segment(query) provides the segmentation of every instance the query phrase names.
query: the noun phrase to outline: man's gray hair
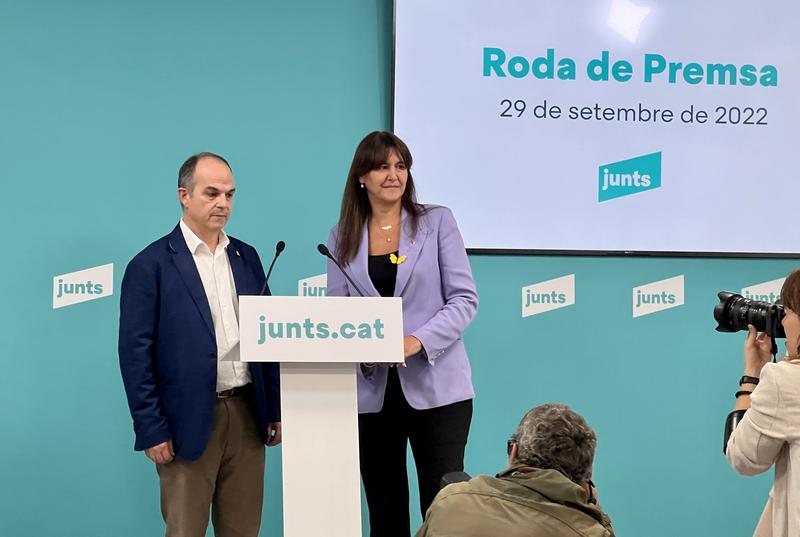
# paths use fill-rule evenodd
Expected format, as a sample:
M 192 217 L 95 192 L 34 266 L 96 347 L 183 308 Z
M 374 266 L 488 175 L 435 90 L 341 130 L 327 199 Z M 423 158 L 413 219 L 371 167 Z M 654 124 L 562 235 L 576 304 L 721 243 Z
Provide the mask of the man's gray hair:
M 225 158 L 217 154 L 210 152 L 201 152 L 191 156 L 180 166 L 178 177 L 178 187 L 183 188 L 191 192 L 194 186 L 194 174 L 197 164 L 200 159 L 208 157 L 217 159 L 227 165 L 229 169 L 231 169 L 230 165 Z
M 593 460 L 596 446 L 596 435 L 583 418 L 566 405 L 559 403 L 552 403 L 535 407 L 526 413 L 512 437 L 517 443 L 517 456 L 513 463 L 544 469 L 554 469 L 559 471 L 575 483 L 581 484 L 587 481 L 591 476 Z

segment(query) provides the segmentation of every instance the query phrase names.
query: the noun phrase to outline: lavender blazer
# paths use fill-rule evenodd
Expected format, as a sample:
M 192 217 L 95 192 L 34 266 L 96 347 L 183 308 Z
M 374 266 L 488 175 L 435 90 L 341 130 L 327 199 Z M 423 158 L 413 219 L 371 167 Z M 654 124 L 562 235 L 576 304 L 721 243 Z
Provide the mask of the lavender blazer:
M 478 298 L 463 240 L 451 211 L 447 207 L 428 205 L 420 218 L 417 234 L 412 236 L 406 211 L 402 215 L 399 255 L 408 257 L 398 268 L 394 296 L 402 296 L 404 335 L 413 335 L 421 342 L 425 352 L 406 358 L 407 367 L 398 367 L 401 385 L 408 403 L 415 409 L 428 409 L 474 398 L 470 366 L 461 336 L 477 312 Z M 358 393 L 359 413 L 372 413 L 380 411 L 383 405 L 388 369 L 378 366 L 366 375 L 358 368 Z M 380 296 L 368 275 L 368 233 L 366 225 L 356 257 L 345 268 L 367 296 Z M 330 259 L 327 268 L 327 295 L 332 296 L 359 296 Z M 335 253 L 337 227 L 333 227 L 328 240 L 328 248 Z

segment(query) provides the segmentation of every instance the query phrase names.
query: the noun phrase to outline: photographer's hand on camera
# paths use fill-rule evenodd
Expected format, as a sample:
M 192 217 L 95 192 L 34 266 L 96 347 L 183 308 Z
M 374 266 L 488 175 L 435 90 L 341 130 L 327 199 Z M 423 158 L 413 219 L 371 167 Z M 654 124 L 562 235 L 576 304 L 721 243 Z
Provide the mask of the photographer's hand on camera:
M 765 364 L 771 361 L 771 351 L 772 343 L 770 337 L 764 332 L 757 334 L 756 330 L 752 325 L 748 325 L 748 335 L 744 344 L 744 375 L 755 377 L 759 377 L 761 370 Z
M 750 377 L 759 378 L 763 367 L 767 363 L 771 361 L 771 354 L 772 342 L 770 337 L 764 332 L 758 333 L 753 325 L 748 325 L 748 334 L 745 340 L 744 347 L 744 377 Z M 755 388 L 757 384 L 744 382 L 740 386 L 740 392 L 737 392 L 737 396 L 734 410 L 745 410 L 749 408 L 751 403 L 749 394 L 744 392 L 752 392 Z

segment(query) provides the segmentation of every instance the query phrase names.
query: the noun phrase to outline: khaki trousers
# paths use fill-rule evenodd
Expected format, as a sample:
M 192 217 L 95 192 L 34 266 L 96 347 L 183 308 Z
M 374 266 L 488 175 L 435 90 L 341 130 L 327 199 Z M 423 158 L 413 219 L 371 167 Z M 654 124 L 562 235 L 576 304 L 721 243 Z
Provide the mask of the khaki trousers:
M 263 480 L 265 460 L 265 447 L 246 398 L 237 396 L 218 400 L 215 407 L 213 430 L 206 449 L 201 457 L 194 461 L 177 461 L 156 465 L 160 480 L 161 508 L 166 527 L 166 537 L 205 537 L 210 508 L 215 537 L 257 537 L 260 525 L 263 499 Z

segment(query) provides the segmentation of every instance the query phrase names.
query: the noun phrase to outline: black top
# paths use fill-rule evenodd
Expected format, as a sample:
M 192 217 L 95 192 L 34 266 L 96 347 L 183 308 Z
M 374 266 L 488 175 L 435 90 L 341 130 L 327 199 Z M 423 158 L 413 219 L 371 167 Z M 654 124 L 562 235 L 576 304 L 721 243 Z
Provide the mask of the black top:
M 390 254 L 384 254 L 382 255 L 372 255 L 368 256 L 368 272 L 373 285 L 382 297 L 390 297 L 394 296 L 397 274 L 397 265 L 391 262 L 390 258 Z M 397 256 L 397 251 L 393 253 Z

